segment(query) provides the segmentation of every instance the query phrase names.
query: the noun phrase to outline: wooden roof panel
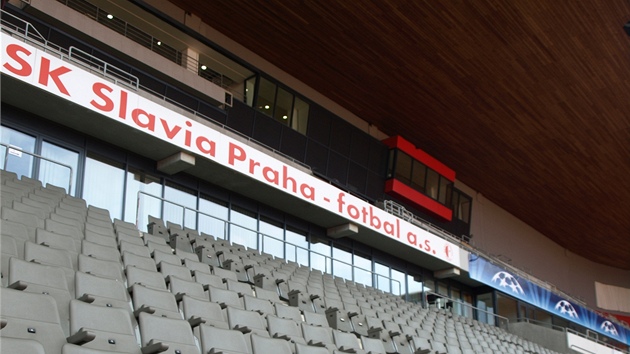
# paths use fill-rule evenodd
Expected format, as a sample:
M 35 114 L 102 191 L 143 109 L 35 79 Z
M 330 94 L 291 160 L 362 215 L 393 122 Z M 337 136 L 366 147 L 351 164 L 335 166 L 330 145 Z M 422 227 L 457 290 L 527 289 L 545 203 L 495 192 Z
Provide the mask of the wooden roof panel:
M 460 180 L 561 245 L 591 260 L 623 269 L 630 269 L 630 40 L 621 27 L 630 19 L 630 2 L 623 0 L 598 1 L 548 0 L 509 1 L 491 0 L 467 1 L 287 1 L 283 0 L 229 1 L 170 0 L 175 4 L 201 17 L 205 22 L 322 93 L 388 134 L 400 134 L 455 170 Z

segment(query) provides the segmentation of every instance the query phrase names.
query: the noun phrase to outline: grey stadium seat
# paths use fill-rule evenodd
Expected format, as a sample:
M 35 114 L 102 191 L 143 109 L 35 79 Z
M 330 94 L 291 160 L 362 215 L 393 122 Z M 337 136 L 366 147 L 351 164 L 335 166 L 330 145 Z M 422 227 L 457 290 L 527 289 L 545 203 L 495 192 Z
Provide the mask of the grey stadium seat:
M 99 306 L 90 304 L 77 300 L 70 301 L 70 335 L 67 339 L 68 343 L 66 346 L 77 345 L 88 348 L 113 352 L 140 353 L 140 349 L 137 343 L 137 339 L 135 335 L 134 325 L 129 315 L 129 311 L 121 308 Z
M 244 333 L 256 333 L 260 335 L 267 336 L 269 335 L 264 318 L 259 313 L 231 307 L 227 307 L 226 311 L 227 313 L 229 328 L 240 331 Z
M 204 324 L 210 326 L 228 329 L 229 327 L 225 313 L 218 304 L 186 295 L 183 295 L 181 303 L 181 309 L 184 315 L 184 318 L 194 327 Z
M 130 312 L 131 299 L 123 282 L 110 278 L 89 274 L 79 271 L 75 272 L 75 298 L 88 303 L 101 306 L 110 307 L 122 308 Z
M 2 323 L 0 332 L 2 339 L 7 338 L 18 338 L 28 340 L 35 340 L 43 346 L 46 354 L 55 354 L 60 353 L 62 346 L 66 341 L 64 331 L 61 324 L 56 303 L 53 297 L 42 294 L 28 293 L 17 290 L 5 288 L 0 288 L 0 320 Z M 26 348 L 34 348 L 38 350 L 39 346 L 31 344 L 25 343 L 27 346 L 21 350 L 14 353 L 27 352 Z M 10 346 L 18 345 L 14 341 Z M 2 352 L 5 353 L 4 346 Z
M 200 350 L 197 346 L 189 323 L 181 319 L 170 318 L 151 315 L 146 313 L 141 313 L 139 317 L 139 324 L 142 343 L 142 353 L 145 354 L 162 352 L 176 354 L 200 354 Z
M 64 271 L 58 267 L 48 266 L 26 261 L 16 258 L 10 258 L 9 263 L 9 276 L 8 287 L 19 290 L 21 290 L 25 293 L 48 294 L 56 302 L 59 315 L 59 320 L 65 333 L 68 331 L 69 308 L 69 303 L 71 296 Z M 3 299 L 2 303 L 12 303 Z
M 281 339 L 277 339 L 265 337 L 254 334 L 251 336 L 252 350 L 253 354 L 267 354 L 271 353 L 278 354 L 292 354 L 292 350 L 289 342 Z
M 0 340 L 0 353 L 17 353 L 40 354 L 46 354 L 44 347 L 41 343 L 35 340 L 31 339 L 27 339 L 7 337 L 3 336 Z
M 175 319 L 182 319 L 175 297 L 170 291 L 147 287 L 139 284 L 136 284 L 131 287 L 134 313 L 136 317 L 143 313 L 147 313 L 153 315 L 163 317 L 167 317 Z
M 203 353 L 214 353 L 237 354 L 247 354 L 251 353 L 247 342 L 249 338 L 246 339 L 245 335 L 239 331 L 202 325 L 201 324 L 199 338 Z

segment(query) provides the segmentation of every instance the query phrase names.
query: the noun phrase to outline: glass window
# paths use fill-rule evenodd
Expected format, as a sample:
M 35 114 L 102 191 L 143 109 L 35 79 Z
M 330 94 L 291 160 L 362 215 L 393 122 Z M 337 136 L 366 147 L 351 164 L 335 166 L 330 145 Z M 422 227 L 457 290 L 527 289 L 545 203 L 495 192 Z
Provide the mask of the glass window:
M 111 217 L 121 219 L 122 217 L 123 196 L 125 180 L 125 173 L 123 164 L 114 162 L 89 153 L 86 161 L 85 172 L 83 184 L 83 198 L 88 204 L 109 210 Z
M 253 103 L 255 91 L 255 87 L 256 77 L 248 78 L 245 82 L 245 92 L 244 94 L 245 102 L 248 106 L 253 107 Z
M 423 286 L 423 282 L 421 281 L 421 277 L 419 276 L 414 277 L 413 275 L 407 275 L 408 297 L 407 301 L 415 302 L 417 303 L 422 301 Z
M 460 219 L 461 212 L 459 208 L 459 198 L 460 194 L 458 190 L 453 190 L 452 193 L 451 202 L 450 206 L 453 211 L 453 217 L 459 219 Z
M 349 280 L 352 280 L 352 268 L 351 264 L 352 260 L 352 256 L 350 252 L 341 249 L 333 246 L 333 274 L 337 276 L 342 277 Z
M 459 210 L 461 211 L 460 218 L 460 219 L 466 223 L 469 223 L 470 219 L 470 213 L 472 201 L 471 198 L 468 197 L 462 194 L 460 194 L 459 203 Z
M 310 266 L 311 268 L 320 270 L 326 273 L 332 274 L 331 259 L 330 260 L 331 251 L 331 247 L 329 243 L 323 242 L 310 243 Z
M 439 190 L 438 201 L 443 204 L 446 205 L 450 205 L 450 202 L 452 191 L 453 182 L 449 180 L 442 176 L 440 176 L 440 181 Z
M 463 307 L 462 311 L 462 315 L 468 318 L 473 318 L 474 314 L 473 313 L 473 296 L 469 292 L 463 291 L 462 294 L 462 300 L 465 305 Z
M 454 287 L 454 284 L 451 284 L 451 293 L 450 297 L 455 301 L 449 306 L 453 306 L 453 312 L 458 315 L 462 316 L 464 315 L 463 308 L 460 301 L 461 301 L 461 293 L 459 289 Z
M 274 118 L 280 122 L 285 125 L 289 125 L 293 102 L 293 95 L 282 88 L 278 88 L 275 106 L 274 114 Z
M 424 193 L 425 193 L 426 172 L 427 168 L 426 166 L 418 161 L 413 161 L 413 169 L 411 179 L 411 186 L 415 189 Z
M 552 318 L 551 314 L 543 310 L 539 309 L 538 308 L 535 312 L 535 319 L 540 323 L 548 327 L 551 327 L 552 322 Z
M 404 299 L 405 297 L 406 290 L 406 286 L 405 282 L 406 278 L 405 273 L 398 270 L 392 268 L 391 270 L 392 286 L 392 294 L 400 296 Z
M 197 200 L 196 191 L 178 185 L 167 180 L 164 191 L 164 198 L 165 200 L 163 209 L 164 213 L 162 219 L 166 222 L 171 222 L 179 225 L 183 227 L 188 227 L 193 229 L 197 229 L 196 220 Z
M 390 271 L 389 267 L 379 263 L 375 262 L 374 265 L 374 269 L 376 281 L 376 288 L 387 292 L 391 292 L 390 279 Z
M 161 218 L 161 200 L 156 198 L 161 198 L 162 194 L 162 186 L 159 178 L 145 173 L 145 172 L 137 169 L 129 168 L 126 180 L 125 211 L 125 215 L 124 220 L 128 222 L 136 223 L 140 231 L 147 231 L 148 217 L 150 215 L 156 217 Z
M 372 264 L 371 260 L 369 256 L 362 256 L 356 253 L 353 255 L 354 273 L 354 281 L 371 287 L 373 282 L 371 268 L 372 270 Z
M 395 174 L 395 178 L 406 184 L 411 185 L 412 168 L 413 160 L 410 156 L 401 151 L 397 151 L 396 155 Z
M 256 108 L 260 111 L 270 116 L 271 116 L 274 111 L 274 106 L 276 91 L 276 85 L 268 80 L 264 78 L 260 78 L 260 85 L 258 93 L 257 103 Z
M 284 231 L 281 223 L 267 218 L 261 217 L 259 228 L 260 246 L 262 252 L 268 253 L 276 257 L 285 258 L 283 247 Z
M 428 169 L 427 176 L 426 186 L 426 190 L 425 194 L 434 199 L 437 199 L 438 195 L 439 179 L 439 177 L 438 173 L 431 169 Z
M 42 145 L 41 156 L 42 156 L 71 167 L 71 169 L 53 162 L 42 159 L 40 163 L 39 172 L 39 178 L 45 186 L 46 183 L 64 188 L 67 192 L 71 183 L 72 187 L 69 194 L 75 195 L 78 172 L 79 153 L 66 149 L 54 144 L 44 141 Z
M 513 298 L 509 297 L 497 292 L 497 311 L 498 315 L 508 318 L 509 322 L 515 323 L 518 317 L 517 308 L 517 300 Z
M 303 265 L 308 266 L 309 262 L 308 251 L 308 243 L 306 239 L 306 233 L 298 230 L 293 230 L 288 228 L 285 232 L 285 239 L 287 243 L 285 245 L 285 259 L 288 261 L 293 261 Z
M 21 153 L 15 150 L 9 150 L 7 155 L 7 151 L 5 146 L 1 146 L 1 154 L 2 168 L 16 173 L 18 177 L 24 176 L 33 177 L 32 173 L 33 163 L 33 156 Z M 32 136 L 23 133 L 7 127 L 1 126 L 1 141 L 3 144 L 11 146 L 24 151 L 33 153 L 35 148 L 36 139 Z M 6 162 L 5 157 L 7 157 Z
M 310 107 L 308 103 L 296 96 L 293 109 L 293 114 L 291 124 L 291 128 L 303 134 L 306 134 L 309 114 Z
M 486 293 L 484 294 L 477 295 L 477 307 L 480 311 L 477 311 L 477 320 L 481 322 L 493 325 L 495 324 L 494 311 L 494 307 L 492 299 L 492 293 Z
M 230 222 L 231 220 L 229 238 L 232 243 L 236 243 L 245 246 L 249 248 L 258 249 L 257 224 L 256 213 L 234 206 L 230 213 Z
M 397 150 L 393 149 L 391 149 L 390 151 L 389 149 L 388 167 L 387 174 L 387 178 L 394 178 L 395 174 L 395 159 Z
M 205 195 L 201 195 L 199 202 L 199 208 L 200 212 L 198 222 L 198 231 L 206 233 L 215 237 L 216 238 L 227 239 L 228 226 L 227 221 L 229 218 L 229 211 L 226 203 Z
M 443 309 L 447 308 L 449 293 L 448 284 L 444 282 L 440 281 L 437 282 L 437 287 L 435 293 L 436 293 L 444 296 L 439 296 L 436 298 L 436 302 L 438 306 L 438 307 Z

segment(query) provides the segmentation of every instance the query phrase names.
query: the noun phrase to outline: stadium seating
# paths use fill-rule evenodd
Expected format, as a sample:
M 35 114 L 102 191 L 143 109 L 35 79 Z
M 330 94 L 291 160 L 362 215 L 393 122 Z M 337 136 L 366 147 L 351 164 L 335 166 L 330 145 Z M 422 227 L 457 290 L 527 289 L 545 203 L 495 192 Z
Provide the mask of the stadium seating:
M 2 171 L 2 237 L 1 268 L 2 272 L 0 350 L 7 352 L 94 354 L 113 352 L 140 353 L 165 351 L 171 353 L 277 353 L 308 354 L 331 353 L 461 353 L 554 353 L 538 344 L 522 339 L 499 328 L 441 310 L 427 309 L 380 290 L 327 274 L 150 216 L 147 234 L 131 223 L 111 219 L 107 210 L 87 205 L 85 200 L 67 195 L 64 190 Z

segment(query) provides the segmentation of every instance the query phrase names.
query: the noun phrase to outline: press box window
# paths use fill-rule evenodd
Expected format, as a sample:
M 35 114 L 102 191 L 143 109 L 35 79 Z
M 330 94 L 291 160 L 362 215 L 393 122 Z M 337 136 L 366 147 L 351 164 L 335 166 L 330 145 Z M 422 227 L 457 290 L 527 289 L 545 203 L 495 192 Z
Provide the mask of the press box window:
M 252 104 L 256 110 L 272 117 L 277 121 L 305 135 L 306 133 L 309 111 L 309 104 L 299 97 L 287 90 L 280 87 L 270 80 L 260 77 L 257 95 L 252 92 L 254 78 L 248 79 L 246 89 L 245 96 L 248 104 Z
M 399 136 L 395 136 L 384 141 L 385 145 L 390 147 L 387 177 L 385 192 L 423 209 L 447 221 L 451 221 L 453 214 L 451 202 L 455 172 Z

